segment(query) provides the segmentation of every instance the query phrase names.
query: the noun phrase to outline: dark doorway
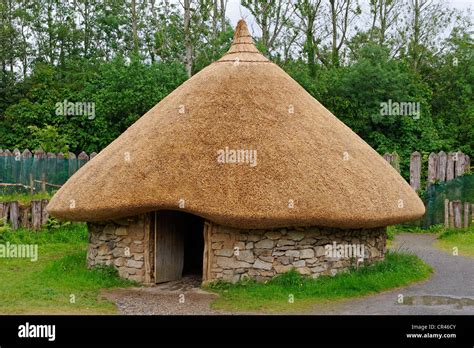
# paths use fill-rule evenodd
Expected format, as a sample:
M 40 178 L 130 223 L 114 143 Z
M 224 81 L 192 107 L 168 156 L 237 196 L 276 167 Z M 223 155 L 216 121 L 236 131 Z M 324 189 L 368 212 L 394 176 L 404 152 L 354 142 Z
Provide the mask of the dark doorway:
M 203 232 L 204 224 L 204 220 L 197 216 L 187 213 L 175 211 L 157 211 L 155 214 L 155 273 L 155 282 L 159 283 L 181 279 L 182 275 L 198 275 L 202 277 L 204 244 Z

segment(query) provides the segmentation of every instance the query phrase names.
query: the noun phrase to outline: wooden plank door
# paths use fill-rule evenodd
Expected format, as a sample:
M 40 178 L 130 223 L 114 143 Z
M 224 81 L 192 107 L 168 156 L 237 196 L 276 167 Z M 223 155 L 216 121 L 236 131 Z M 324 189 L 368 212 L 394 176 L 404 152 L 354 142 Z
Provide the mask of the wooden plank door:
M 177 212 L 169 211 L 155 212 L 155 255 L 156 259 L 155 266 L 155 282 L 159 283 L 181 279 L 184 265 L 184 240 L 183 229 Z

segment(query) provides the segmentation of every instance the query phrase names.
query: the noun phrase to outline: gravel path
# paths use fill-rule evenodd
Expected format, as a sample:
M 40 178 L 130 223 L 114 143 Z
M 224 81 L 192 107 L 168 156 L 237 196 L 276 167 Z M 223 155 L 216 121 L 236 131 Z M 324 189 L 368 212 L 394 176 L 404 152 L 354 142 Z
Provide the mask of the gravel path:
M 433 314 L 437 315 L 452 314 L 474 314 L 474 260 L 460 256 L 452 256 L 433 247 L 436 236 L 432 234 L 413 234 L 407 233 L 397 235 L 395 239 L 395 249 L 413 252 L 433 267 L 435 273 L 428 281 L 374 295 L 352 300 L 341 301 L 324 305 L 315 305 L 311 311 L 303 314 L 391 314 L 410 315 Z M 168 314 L 186 315 L 199 314 L 231 314 L 210 309 L 210 303 L 218 296 L 198 288 L 201 280 L 196 277 L 186 277 L 179 281 L 167 283 L 151 287 L 120 289 L 104 291 L 102 296 L 116 303 L 121 314 L 155 315 Z M 398 304 L 399 295 L 403 295 L 403 304 Z
M 210 303 L 217 298 L 216 294 L 210 293 L 205 291 L 200 288 L 201 277 L 188 276 L 178 281 L 165 283 L 150 287 L 132 288 L 109 290 L 103 291 L 102 296 L 107 299 L 115 302 L 121 314 L 134 315 L 195 315 L 222 314 L 210 308 Z
M 427 281 L 402 288 L 358 299 L 339 302 L 328 307 L 315 307 L 311 314 L 358 314 L 417 315 L 474 314 L 474 259 L 458 256 L 454 256 L 439 250 L 432 246 L 437 237 L 432 234 L 422 234 L 405 233 L 396 235 L 395 244 L 395 249 L 413 252 L 427 263 L 431 265 L 434 270 L 432 277 Z M 398 303 L 399 294 L 403 295 L 403 304 Z

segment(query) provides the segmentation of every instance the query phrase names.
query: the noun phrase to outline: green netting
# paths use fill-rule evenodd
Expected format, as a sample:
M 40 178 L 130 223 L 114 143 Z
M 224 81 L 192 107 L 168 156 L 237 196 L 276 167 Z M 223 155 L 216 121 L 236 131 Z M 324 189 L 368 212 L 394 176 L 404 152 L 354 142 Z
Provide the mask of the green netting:
M 432 225 L 444 223 L 444 211 L 445 199 L 449 199 L 450 201 L 459 200 L 464 203 L 465 202 L 474 203 L 474 174 L 462 176 L 447 182 L 441 182 L 430 186 L 426 191 L 424 199 L 426 210 L 426 212 L 420 223 L 422 227 L 426 228 Z
M 75 158 L 26 158 L 19 156 L 0 156 L 0 184 L 20 184 L 25 186 L 10 186 L 0 185 L 0 194 L 28 193 L 30 190 L 28 186 L 30 186 L 30 175 L 33 176 L 35 192 L 41 191 L 41 182 L 44 172 L 44 177 L 47 184 L 45 189 L 49 192 L 55 191 L 69 179 L 80 167 L 84 165 L 87 161 Z

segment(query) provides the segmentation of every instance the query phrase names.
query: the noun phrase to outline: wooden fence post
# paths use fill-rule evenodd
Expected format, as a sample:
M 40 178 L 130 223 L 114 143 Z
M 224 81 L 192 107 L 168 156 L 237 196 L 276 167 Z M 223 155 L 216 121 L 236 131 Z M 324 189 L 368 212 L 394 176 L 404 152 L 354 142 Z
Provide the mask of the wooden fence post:
M 440 151 L 438 154 L 438 162 L 437 179 L 442 182 L 445 181 L 446 181 L 446 176 L 447 160 L 447 156 L 445 152 L 444 151 Z
M 29 206 L 21 206 L 20 209 L 20 225 L 22 228 L 29 229 L 30 227 L 30 221 Z
M 420 181 L 421 175 L 421 154 L 416 151 L 411 154 L 410 163 L 410 185 L 415 191 L 420 189 L 421 187 Z
M 41 227 L 42 218 L 41 213 L 41 200 L 32 200 L 31 203 L 32 226 L 33 230 L 39 230 Z
M 455 175 L 455 163 L 456 153 L 449 152 L 447 156 L 447 162 L 446 177 L 446 181 L 449 181 L 454 179 Z
M 7 218 L 9 209 L 8 208 L 9 206 L 7 202 L 0 202 L 0 219 L 5 219 L 5 223 Z
M 48 204 L 48 199 L 42 199 L 41 202 L 41 225 L 45 225 L 48 222 L 49 214 L 47 211 L 46 207 Z
M 77 159 L 77 163 L 78 169 L 84 165 L 88 160 L 89 162 L 89 156 L 83 151 L 78 155 Z
M 461 228 L 462 226 L 462 222 L 461 201 L 457 200 L 453 201 L 454 220 L 454 227 L 457 228 Z
M 428 179 L 427 186 L 428 186 L 434 183 L 438 176 L 438 155 L 432 152 L 429 156 L 428 163 Z
M 444 204 L 444 224 L 446 229 L 449 228 L 449 199 L 445 199 Z
M 470 204 L 469 202 L 465 202 L 464 205 L 464 228 L 468 228 L 470 223 L 471 216 L 470 215 Z
M 77 161 L 76 156 L 74 153 L 70 152 L 68 154 L 68 176 L 71 177 L 77 170 Z
M 457 152 L 456 154 L 455 169 L 455 177 L 459 177 L 463 175 L 465 172 L 465 167 L 466 163 L 465 154 L 461 152 Z
M 449 201 L 449 227 L 452 228 L 454 227 L 454 216 L 453 201 Z
M 10 202 L 10 216 L 9 220 L 12 228 L 13 230 L 17 230 L 19 226 L 18 221 L 19 223 L 19 206 L 17 201 L 14 201 Z

